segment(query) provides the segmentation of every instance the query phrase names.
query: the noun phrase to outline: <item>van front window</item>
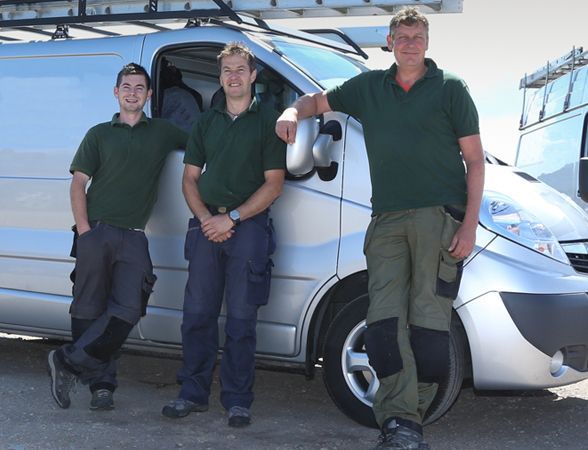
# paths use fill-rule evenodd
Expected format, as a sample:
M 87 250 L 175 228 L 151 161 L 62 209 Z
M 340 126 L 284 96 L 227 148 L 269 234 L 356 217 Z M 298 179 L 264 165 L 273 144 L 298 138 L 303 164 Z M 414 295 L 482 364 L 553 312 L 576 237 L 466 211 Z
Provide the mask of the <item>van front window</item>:
M 274 37 L 269 44 L 282 54 L 289 60 L 312 78 L 324 89 L 328 89 L 338 85 L 362 72 L 368 71 L 368 68 L 364 66 L 361 62 L 333 50 L 312 45 L 301 44 L 284 38 L 276 38 Z

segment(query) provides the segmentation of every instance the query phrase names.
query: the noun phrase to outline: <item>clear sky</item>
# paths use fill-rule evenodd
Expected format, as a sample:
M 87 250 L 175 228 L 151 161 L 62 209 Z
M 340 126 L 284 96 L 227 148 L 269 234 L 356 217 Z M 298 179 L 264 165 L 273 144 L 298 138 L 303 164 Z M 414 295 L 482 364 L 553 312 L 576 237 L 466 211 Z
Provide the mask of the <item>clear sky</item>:
M 558 58 L 571 50 L 573 46 L 582 46 L 588 51 L 588 0 L 560 0 L 556 2 L 544 0 L 463 0 L 464 12 L 460 14 L 428 14 L 430 25 L 430 42 L 428 56 L 433 58 L 439 66 L 459 75 L 467 82 L 480 114 L 482 139 L 485 149 L 508 162 L 512 162 L 517 143 L 519 117 L 522 107 L 522 95 L 518 88 L 519 81 L 526 72 L 532 72 L 550 60 Z M 369 25 L 380 26 L 387 25 L 390 16 L 377 16 L 369 18 L 323 19 L 303 25 L 299 18 L 291 24 L 299 28 L 312 27 L 361 26 Z M 374 49 L 369 51 L 368 65 L 373 68 L 386 68 L 393 62 L 393 54 Z

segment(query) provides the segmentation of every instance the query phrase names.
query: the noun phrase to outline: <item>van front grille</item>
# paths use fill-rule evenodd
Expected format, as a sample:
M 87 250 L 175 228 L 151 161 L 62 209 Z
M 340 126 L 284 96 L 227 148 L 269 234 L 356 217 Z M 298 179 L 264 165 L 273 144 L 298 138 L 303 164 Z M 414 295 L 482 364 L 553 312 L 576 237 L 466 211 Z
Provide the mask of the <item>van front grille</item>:
M 567 256 L 571 264 L 576 271 L 583 273 L 588 273 L 588 255 L 584 254 L 572 253 L 566 253 Z
M 561 244 L 572 266 L 577 272 L 584 273 L 588 273 L 588 242 L 562 242 Z

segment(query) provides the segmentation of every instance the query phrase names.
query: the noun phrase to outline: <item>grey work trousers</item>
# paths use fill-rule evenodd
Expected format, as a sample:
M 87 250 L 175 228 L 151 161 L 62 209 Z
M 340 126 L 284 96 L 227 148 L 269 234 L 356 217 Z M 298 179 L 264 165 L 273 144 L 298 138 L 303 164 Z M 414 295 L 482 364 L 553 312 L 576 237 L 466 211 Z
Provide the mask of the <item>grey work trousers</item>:
M 84 321 L 87 325 L 75 342 L 61 347 L 60 351 L 66 364 L 78 372 L 83 383 L 92 385 L 109 385 L 113 391 L 116 386 L 116 362 L 114 357 L 124 342 L 133 327 L 145 313 L 148 299 L 156 279 L 154 275 L 146 237 L 142 231 L 121 228 L 102 223 L 95 223 L 91 230 L 81 236 L 75 238 L 71 256 L 76 256 L 76 265 L 72 274 L 73 288 L 73 300 L 69 311 L 73 321 L 78 320 Z

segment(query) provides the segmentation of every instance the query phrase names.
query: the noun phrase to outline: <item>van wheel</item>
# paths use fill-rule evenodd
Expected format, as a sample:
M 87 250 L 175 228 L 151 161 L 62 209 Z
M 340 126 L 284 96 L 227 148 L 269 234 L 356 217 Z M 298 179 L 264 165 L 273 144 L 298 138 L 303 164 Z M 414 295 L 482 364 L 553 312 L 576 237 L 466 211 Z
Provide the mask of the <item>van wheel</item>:
M 372 409 L 373 400 L 379 385 L 375 372 L 369 364 L 363 338 L 368 302 L 368 295 L 364 293 L 346 305 L 337 315 L 329 326 L 326 336 L 323 358 L 323 379 L 328 392 L 336 406 L 346 415 L 355 421 L 365 426 L 378 428 Z M 438 392 L 425 417 L 425 424 L 431 423 L 446 413 L 456 400 L 460 391 L 466 367 L 466 342 L 465 333 L 456 314 L 454 312 L 450 336 L 450 371 L 448 379 L 439 386 Z

